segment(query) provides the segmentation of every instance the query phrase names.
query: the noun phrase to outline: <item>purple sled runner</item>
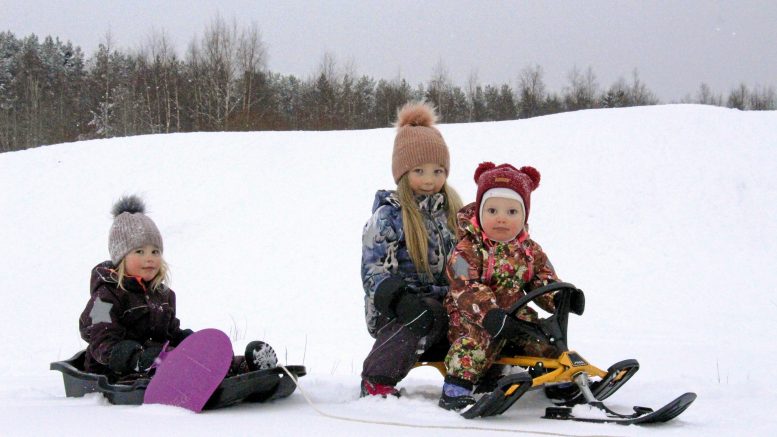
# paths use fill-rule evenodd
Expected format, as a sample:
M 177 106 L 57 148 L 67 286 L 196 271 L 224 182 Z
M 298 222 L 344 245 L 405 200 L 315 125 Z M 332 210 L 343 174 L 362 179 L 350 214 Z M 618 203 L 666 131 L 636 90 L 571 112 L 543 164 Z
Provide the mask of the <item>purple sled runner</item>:
M 161 404 L 182 407 L 199 413 L 224 379 L 232 362 L 233 352 L 231 343 L 227 335 L 216 329 L 204 329 L 188 336 L 173 350 L 163 357 L 145 391 L 143 403 L 148 404 Z

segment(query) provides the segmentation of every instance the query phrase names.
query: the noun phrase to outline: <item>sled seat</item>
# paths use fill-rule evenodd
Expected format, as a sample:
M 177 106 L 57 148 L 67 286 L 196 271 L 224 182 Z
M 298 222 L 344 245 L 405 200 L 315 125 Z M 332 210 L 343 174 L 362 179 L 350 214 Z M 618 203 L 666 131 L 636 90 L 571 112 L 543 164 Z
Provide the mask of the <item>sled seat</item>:
M 82 350 L 69 359 L 50 363 L 50 370 L 62 372 L 66 397 L 83 397 L 85 394 L 99 392 L 113 405 L 143 405 L 145 391 L 151 379 L 144 378 L 125 383 L 111 383 L 106 375 L 84 372 L 84 360 L 86 351 Z M 296 384 L 280 366 L 272 369 L 254 371 L 225 378 L 208 401 L 204 409 L 216 409 L 242 402 L 265 402 L 286 397 L 292 394 L 296 388 Z M 306 375 L 306 367 L 299 365 L 290 365 L 285 367 L 296 379 Z
M 66 397 L 82 397 L 88 393 L 101 392 L 112 404 L 123 405 L 142 405 L 145 388 L 148 384 L 149 379 L 138 379 L 129 384 L 111 384 L 106 375 L 84 372 L 84 360 L 86 351 L 82 350 L 69 359 L 50 363 L 50 370 L 62 371 Z

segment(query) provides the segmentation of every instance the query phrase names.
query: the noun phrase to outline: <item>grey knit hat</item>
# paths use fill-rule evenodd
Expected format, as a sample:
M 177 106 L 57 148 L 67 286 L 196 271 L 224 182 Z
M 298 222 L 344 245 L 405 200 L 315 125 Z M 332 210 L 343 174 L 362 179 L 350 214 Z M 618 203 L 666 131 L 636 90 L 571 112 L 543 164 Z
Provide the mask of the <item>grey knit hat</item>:
M 441 165 L 449 174 L 450 162 L 448 148 L 440 132 L 434 127 L 437 117 L 433 107 L 425 103 L 408 103 L 398 111 L 397 128 L 392 157 L 392 174 L 396 184 L 403 175 L 417 166 L 429 163 L 435 163 Z
M 145 215 L 145 204 L 140 198 L 134 195 L 121 197 L 114 205 L 112 211 L 114 218 L 109 235 L 109 253 L 113 264 L 117 266 L 130 251 L 146 245 L 153 245 L 163 252 L 163 243 L 161 235 L 155 223 Z

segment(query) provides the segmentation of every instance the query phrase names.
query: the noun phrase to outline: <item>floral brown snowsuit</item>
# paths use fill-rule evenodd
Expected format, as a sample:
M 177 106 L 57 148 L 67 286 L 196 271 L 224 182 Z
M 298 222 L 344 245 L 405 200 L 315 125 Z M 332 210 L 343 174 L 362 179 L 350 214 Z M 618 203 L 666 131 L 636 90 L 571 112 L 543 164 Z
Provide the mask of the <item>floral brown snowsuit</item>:
M 445 360 L 449 377 L 475 383 L 491 365 L 504 345 L 505 340 L 495 341 L 483 327 L 483 319 L 488 311 L 495 308 L 508 309 L 529 291 L 559 280 L 550 262 L 540 246 L 523 231 L 514 239 L 506 243 L 496 242 L 486 238 L 475 218 L 475 203 L 463 207 L 458 214 L 459 241 L 447 264 L 447 272 L 450 283 L 450 290 L 444 302 L 450 317 L 449 336 L 452 345 Z M 528 355 L 551 357 L 559 355 L 553 346 L 527 338 L 511 339 Z M 524 321 L 536 322 L 538 318 L 537 312 L 526 305 L 517 316 Z M 545 295 L 535 301 L 545 311 L 554 312 L 553 296 Z

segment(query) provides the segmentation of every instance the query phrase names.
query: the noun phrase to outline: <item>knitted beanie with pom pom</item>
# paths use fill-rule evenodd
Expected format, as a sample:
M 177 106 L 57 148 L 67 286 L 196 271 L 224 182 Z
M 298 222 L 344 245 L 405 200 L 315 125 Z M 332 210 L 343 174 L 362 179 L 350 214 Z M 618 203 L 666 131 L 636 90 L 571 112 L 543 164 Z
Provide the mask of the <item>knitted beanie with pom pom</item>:
M 392 173 L 396 184 L 403 175 L 417 166 L 429 163 L 440 164 L 449 174 L 450 162 L 448 148 L 440 132 L 434 127 L 437 117 L 434 108 L 426 103 L 408 103 L 398 111 L 397 122 L 397 133 L 395 138 L 392 159 Z
M 525 223 L 527 223 L 529 215 L 531 203 L 531 192 L 535 190 L 539 185 L 540 181 L 540 173 L 534 168 L 529 166 L 525 166 L 518 169 L 509 164 L 502 164 L 498 166 L 491 162 L 483 162 L 477 168 L 474 175 L 475 181 L 478 187 L 476 198 L 476 211 L 480 212 L 482 208 L 481 203 L 485 193 L 492 189 L 501 188 L 512 190 L 520 196 L 525 210 Z
M 113 265 L 117 266 L 130 251 L 148 245 L 153 245 L 163 252 L 163 244 L 161 234 L 153 221 L 145 215 L 145 204 L 139 197 L 132 195 L 120 198 L 114 205 L 112 211 L 114 218 L 109 234 L 109 252 Z

